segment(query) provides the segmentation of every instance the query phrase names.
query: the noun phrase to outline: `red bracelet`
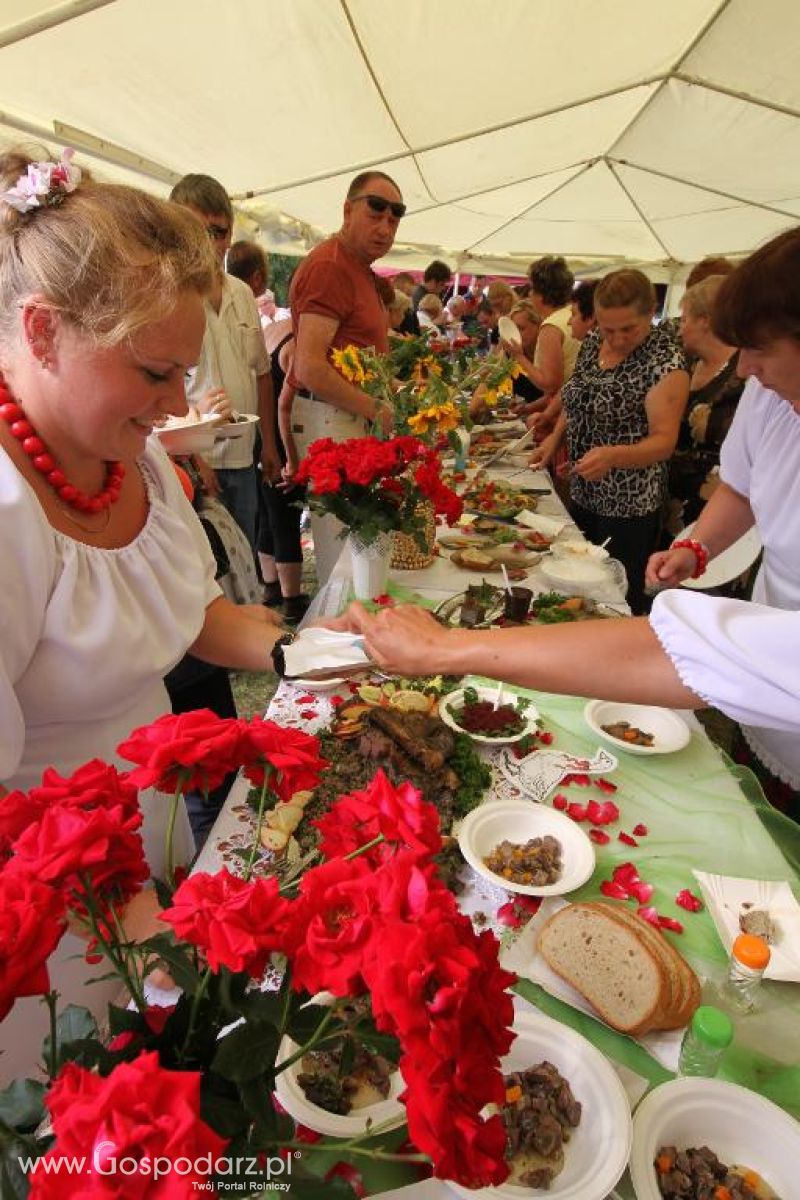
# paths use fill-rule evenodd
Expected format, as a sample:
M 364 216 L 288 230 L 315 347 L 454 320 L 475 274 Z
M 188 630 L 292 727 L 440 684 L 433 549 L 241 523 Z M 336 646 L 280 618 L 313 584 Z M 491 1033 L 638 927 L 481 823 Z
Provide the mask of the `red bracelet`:
M 696 567 L 691 577 L 695 580 L 705 573 L 710 557 L 710 553 L 707 547 L 702 543 L 694 539 L 682 539 L 672 543 L 670 549 L 687 549 L 692 551 L 695 556 L 696 562 Z

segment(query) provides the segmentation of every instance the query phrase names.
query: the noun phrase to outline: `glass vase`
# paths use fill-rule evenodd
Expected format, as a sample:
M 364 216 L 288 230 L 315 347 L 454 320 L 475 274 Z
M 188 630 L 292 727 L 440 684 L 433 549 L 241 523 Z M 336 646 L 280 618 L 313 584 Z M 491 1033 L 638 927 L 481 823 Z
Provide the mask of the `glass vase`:
M 392 553 L 393 541 L 393 533 L 379 533 L 373 541 L 365 542 L 356 531 L 351 531 L 348 537 L 351 556 L 353 590 L 357 600 L 370 600 L 385 593 Z

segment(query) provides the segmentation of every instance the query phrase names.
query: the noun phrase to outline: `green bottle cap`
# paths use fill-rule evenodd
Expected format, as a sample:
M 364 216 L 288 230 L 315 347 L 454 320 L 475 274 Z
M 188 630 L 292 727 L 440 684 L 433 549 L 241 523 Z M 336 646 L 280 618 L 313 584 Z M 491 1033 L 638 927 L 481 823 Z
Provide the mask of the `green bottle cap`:
M 691 1022 L 692 1033 L 699 1039 L 711 1047 L 722 1050 L 726 1048 L 732 1041 L 734 1032 L 732 1022 L 726 1013 L 719 1009 L 711 1006 L 700 1006 L 695 1012 Z

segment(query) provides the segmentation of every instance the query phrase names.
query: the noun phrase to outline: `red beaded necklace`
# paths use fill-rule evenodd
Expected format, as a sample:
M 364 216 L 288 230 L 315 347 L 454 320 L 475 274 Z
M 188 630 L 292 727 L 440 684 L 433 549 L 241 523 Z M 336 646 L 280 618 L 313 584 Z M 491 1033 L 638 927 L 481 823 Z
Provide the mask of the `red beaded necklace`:
M 105 482 L 102 489 L 93 495 L 86 493 L 69 482 L 28 419 L 20 405 L 16 403 L 5 384 L 0 380 L 0 417 L 9 425 L 12 435 L 18 440 L 35 467 L 39 471 L 65 504 L 83 513 L 96 514 L 108 509 L 119 497 L 126 467 L 119 461 L 107 462 Z

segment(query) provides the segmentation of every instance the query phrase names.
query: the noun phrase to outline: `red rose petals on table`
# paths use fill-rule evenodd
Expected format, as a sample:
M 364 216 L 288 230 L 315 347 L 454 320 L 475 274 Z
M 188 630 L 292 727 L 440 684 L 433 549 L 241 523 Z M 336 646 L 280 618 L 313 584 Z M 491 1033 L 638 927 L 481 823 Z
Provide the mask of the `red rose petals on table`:
M 307 709 L 299 711 L 299 716 L 304 720 L 310 720 L 315 719 L 318 715 L 317 710 L 310 710 Z
M 698 912 L 704 907 L 701 899 L 693 894 L 689 889 L 682 889 L 675 898 L 675 903 L 686 910 L 692 912 Z
M 553 798 L 552 803 L 554 808 L 560 811 L 563 811 L 567 809 L 569 803 L 566 797 L 562 793 L 557 793 Z
M 586 807 L 587 818 L 594 825 L 605 825 L 615 822 L 619 817 L 619 810 L 616 804 L 612 801 L 598 802 L 597 800 L 591 799 Z
M 652 884 L 639 880 L 629 887 L 629 895 L 642 905 L 646 904 L 651 898 L 654 892 L 654 888 Z
M 589 774 L 583 774 L 569 773 L 562 778 L 561 783 L 564 786 L 569 786 L 572 784 L 582 787 L 586 787 L 590 786 L 591 780 Z
M 600 890 L 603 895 L 609 898 L 620 900 L 626 900 L 630 897 L 627 890 L 622 884 L 609 880 L 604 880 L 601 884 Z
M 538 912 L 542 901 L 540 897 L 532 897 L 520 893 L 497 910 L 496 917 L 500 924 L 513 929 L 517 929 L 526 924 L 529 919 Z
M 658 921 L 659 927 L 663 929 L 667 929 L 675 933 L 680 934 L 684 933 L 684 928 L 680 921 L 669 917 L 658 915 Z
M 635 847 L 639 844 L 634 837 L 622 830 L 618 835 L 619 841 L 626 845 Z
M 572 802 L 568 804 L 566 811 L 568 816 L 573 820 L 577 822 L 582 822 L 587 820 L 587 807 L 576 802 Z
M 311 694 L 306 694 L 297 698 L 297 703 L 300 705 L 304 705 L 315 704 L 317 700 L 317 697 Z
M 594 781 L 597 788 L 607 794 L 615 793 L 618 790 L 617 785 L 610 781 L 603 778 L 599 778 Z
M 592 841 L 598 844 L 607 844 L 610 840 L 610 836 L 603 830 L 596 828 L 589 829 L 588 835 Z
M 634 836 L 639 837 L 643 837 L 648 835 L 649 831 L 647 826 L 641 823 L 640 823 L 633 827 L 632 832 Z
M 637 909 L 637 915 L 655 927 L 660 928 L 660 920 L 659 915 L 654 907 L 650 906 L 642 906 Z

